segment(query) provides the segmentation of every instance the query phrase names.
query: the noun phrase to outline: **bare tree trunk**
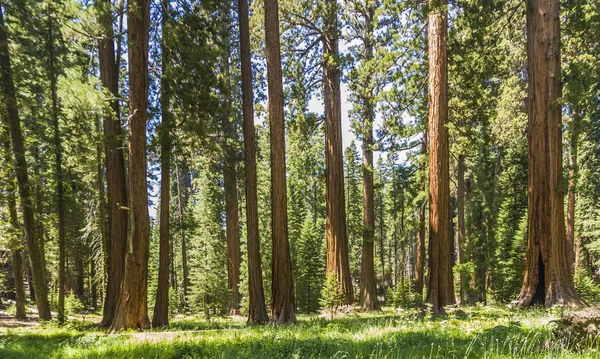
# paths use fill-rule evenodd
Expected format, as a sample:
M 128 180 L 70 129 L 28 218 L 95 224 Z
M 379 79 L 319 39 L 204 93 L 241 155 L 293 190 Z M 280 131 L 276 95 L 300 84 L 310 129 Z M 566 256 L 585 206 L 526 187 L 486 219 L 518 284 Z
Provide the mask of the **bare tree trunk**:
M 110 328 L 111 332 L 132 328 L 145 329 L 149 327 L 147 304 L 147 285 L 149 250 L 149 235 L 150 227 L 148 210 L 146 148 L 146 125 L 148 98 L 148 40 L 149 36 L 150 8 L 148 0 L 131 0 L 128 4 L 129 11 L 127 19 L 128 27 L 130 97 L 129 102 L 129 162 L 130 232 L 125 261 L 125 272 L 116 314 Z
M 364 227 L 363 232 L 362 260 L 361 265 L 361 286 L 360 301 L 362 311 L 371 311 L 377 308 L 377 300 L 375 282 L 374 237 L 375 216 L 374 203 L 374 187 L 373 138 L 374 108 L 374 96 L 372 88 L 370 92 L 363 100 L 363 104 L 365 112 L 363 132 L 363 144 L 362 148 L 363 156 L 363 223 Z M 365 21 L 365 25 L 364 55 L 365 61 L 372 61 L 373 57 L 373 45 L 372 40 L 374 29 L 373 21 L 375 14 L 373 3 L 367 0 L 365 3 Z
M 424 202 L 419 205 L 417 216 L 418 226 L 416 251 L 415 278 L 414 286 L 416 291 L 422 299 L 424 283 L 424 273 L 426 257 L 425 238 L 426 233 L 425 222 L 425 211 L 426 203 Z M 427 136 L 424 132 L 422 140 L 420 152 L 421 156 L 425 155 L 427 150 Z M 423 178 L 420 187 L 420 191 L 425 192 L 425 184 Z
M 295 323 L 296 319 L 294 309 L 294 293 L 287 220 L 285 141 L 284 108 L 284 100 L 280 48 L 280 41 L 278 7 L 278 0 L 265 0 L 265 29 L 267 64 L 269 113 L 271 147 L 271 185 L 272 229 L 272 299 L 270 320 L 278 324 Z
M 323 65 L 324 93 L 325 102 L 326 182 L 326 224 L 327 254 L 326 269 L 327 273 L 335 272 L 345 297 L 346 304 L 351 305 L 354 301 L 353 288 L 350 273 L 348 254 L 348 242 L 346 224 L 342 144 L 341 119 L 341 97 L 338 37 L 337 0 L 325 0 L 325 7 L 323 41 L 324 50 Z
M 4 96 L 4 104 L 7 115 L 7 120 L 12 143 L 12 148 L 14 156 L 15 169 L 23 214 L 24 230 L 34 283 L 38 312 L 40 320 L 51 320 L 51 314 L 47 294 L 44 263 L 39 241 L 36 237 L 33 206 L 30 190 L 30 184 L 27 171 L 27 166 L 20 121 L 16 99 L 15 87 L 13 80 L 9 51 L 8 34 L 4 23 L 3 8 L 0 6 L 0 79 Z
M 128 205 L 125 166 L 119 106 L 118 64 L 115 58 L 115 49 L 112 19 L 111 0 L 98 0 L 95 4 L 99 9 L 99 23 L 103 32 L 103 37 L 99 41 L 100 78 L 103 86 L 109 90 L 113 98 L 110 100 L 111 112 L 104 114 L 104 130 L 107 195 L 107 209 L 108 231 L 106 251 L 107 255 L 107 285 L 101 325 L 107 327 L 111 325 L 113 320 L 124 274 L 128 229 L 128 215 L 125 209 Z
M 260 240 L 258 226 L 258 214 L 255 137 L 253 106 L 252 76 L 250 44 L 248 0 L 239 0 L 238 4 L 242 84 L 243 110 L 243 122 L 246 184 L 246 214 L 248 262 L 249 308 L 249 322 L 261 324 L 267 322 L 261 266 L 260 245 Z
M 430 0 L 430 9 L 428 22 L 429 60 L 429 225 L 429 244 L 428 285 L 427 302 L 433 305 L 434 312 L 443 312 L 443 306 L 455 303 L 452 268 L 453 256 L 453 251 L 449 225 L 450 199 L 449 176 L 449 154 L 448 131 L 446 127 L 448 120 L 448 107 L 447 48 L 446 44 L 448 27 L 447 6 L 447 0 Z
M 460 154 L 458 158 L 457 173 L 458 171 L 457 199 L 458 215 L 457 213 L 458 236 L 457 247 L 459 264 L 464 264 L 465 262 L 464 254 L 465 240 L 465 177 L 465 159 L 463 154 Z M 467 287 L 469 282 L 465 274 L 461 272 L 460 277 L 460 304 L 462 305 L 466 304 L 466 297 Z
M 221 39 L 224 52 L 220 59 L 221 67 L 224 76 L 223 90 L 221 98 L 223 103 L 224 113 L 222 117 L 224 161 L 223 170 L 226 211 L 226 235 L 228 266 L 228 290 L 230 295 L 229 306 L 229 315 L 240 315 L 240 294 L 239 287 L 240 277 L 241 255 L 239 225 L 239 212 L 236 166 L 236 152 L 234 145 L 238 139 L 233 123 L 231 107 L 231 87 L 229 66 L 229 59 L 231 55 L 229 29 L 231 22 L 229 15 L 230 5 L 224 1 L 220 10 L 222 19 L 221 30 Z
M 561 305 L 574 307 L 584 304 L 575 291 L 567 258 L 567 254 L 564 217 L 564 201 L 562 187 L 562 157 L 561 108 L 559 101 L 561 94 L 560 72 L 559 23 L 559 1 L 528 0 L 527 5 L 527 43 L 528 65 L 528 142 L 529 162 L 528 231 L 527 262 L 523 285 L 517 300 L 521 306 L 527 306 L 533 303 L 542 303 L 546 306 Z
M 170 92 L 169 83 L 166 74 L 168 70 L 170 53 L 168 48 L 165 44 L 165 35 L 168 30 L 169 12 L 169 0 L 163 0 L 161 8 L 162 16 L 161 24 L 163 37 L 161 41 L 162 66 L 161 93 L 161 117 L 162 121 L 159 134 L 161 143 L 161 183 L 160 206 L 159 251 L 159 259 L 158 282 L 155 305 L 152 322 L 154 328 L 169 326 L 169 265 L 170 261 L 169 256 L 170 245 L 169 241 L 170 203 L 170 191 L 171 187 L 170 180 L 171 156 L 171 131 L 172 125 L 170 109 Z
M 574 275 L 577 268 L 574 264 L 576 263 L 575 241 L 575 210 L 577 186 L 578 166 L 578 143 L 579 131 L 578 127 L 580 120 L 580 114 L 574 111 L 571 127 L 570 147 L 569 168 L 568 200 L 567 207 L 567 233 L 566 231 L 567 247 L 568 265 L 572 272 Z

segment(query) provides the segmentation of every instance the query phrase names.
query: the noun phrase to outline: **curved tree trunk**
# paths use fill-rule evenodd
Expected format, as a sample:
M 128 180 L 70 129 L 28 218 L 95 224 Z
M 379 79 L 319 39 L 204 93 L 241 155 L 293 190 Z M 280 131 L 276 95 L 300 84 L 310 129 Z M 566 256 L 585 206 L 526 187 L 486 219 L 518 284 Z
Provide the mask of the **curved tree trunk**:
M 243 118 L 246 188 L 246 214 L 248 261 L 249 310 L 249 322 L 261 324 L 267 322 L 267 318 L 262 277 L 260 249 L 260 240 L 258 226 L 258 214 L 255 137 L 253 106 L 252 76 L 250 44 L 248 0 L 238 0 L 240 43 L 241 69 L 242 77 Z
M 448 120 L 448 105 L 447 48 L 446 44 L 448 23 L 447 10 L 447 0 L 430 0 L 430 9 L 428 22 L 429 60 L 429 226 L 429 244 L 428 285 L 427 302 L 433 305 L 434 312 L 443 312 L 443 306 L 455 303 L 452 268 L 453 256 L 453 248 L 450 236 L 450 221 L 449 154 L 448 131 L 446 127 Z
M 0 6 L 0 79 L 4 96 L 4 104 L 7 115 L 7 119 L 12 145 L 17 181 L 23 214 L 24 232 L 28 251 L 38 312 L 40 320 L 51 320 L 51 315 L 46 286 L 44 260 L 40 242 L 36 235 L 32 200 L 26 160 L 20 121 L 16 99 L 16 94 L 12 74 L 7 30 L 4 23 L 3 8 Z
M 278 0 L 265 0 L 265 28 L 267 63 L 268 93 L 271 148 L 271 185 L 272 229 L 272 299 L 270 320 L 278 324 L 295 323 L 293 277 L 288 236 L 285 146 L 284 100 L 280 48 L 280 41 L 278 7 Z
M 161 24 L 163 36 L 161 40 L 162 66 L 161 93 L 161 117 L 162 121 L 159 134 L 161 143 L 161 173 L 160 206 L 159 251 L 158 286 L 152 322 L 154 328 L 169 326 L 169 285 L 170 243 L 170 195 L 171 185 L 170 180 L 171 158 L 171 131 L 172 125 L 170 109 L 170 89 L 168 80 L 166 74 L 169 65 L 170 53 L 168 48 L 165 43 L 165 34 L 168 30 L 169 12 L 169 0 L 163 0 L 161 9 L 162 13 L 162 19 Z
M 148 98 L 148 40 L 149 36 L 150 8 L 148 0 L 130 0 L 128 4 L 129 11 L 127 19 L 128 23 L 129 67 L 130 96 L 129 103 L 129 148 L 130 232 L 125 261 L 125 273 L 115 316 L 109 331 L 113 332 L 131 328 L 144 329 L 149 327 L 147 304 L 147 287 L 149 248 L 149 235 L 150 227 L 148 210 L 146 148 L 146 125 Z
M 99 42 L 100 79 L 103 86 L 109 90 L 112 97 L 110 105 L 112 111 L 104 114 L 104 131 L 107 192 L 107 211 L 108 231 L 106 251 L 107 255 L 107 279 L 108 283 L 104 302 L 102 326 L 110 326 L 114 317 L 120 289 L 124 274 L 128 227 L 128 218 L 127 211 L 122 208 L 128 207 L 125 166 L 122 138 L 122 130 L 119 113 L 118 90 L 118 58 L 115 58 L 115 48 L 112 21 L 111 0 L 98 0 L 95 4 L 98 8 L 99 16 L 98 20 L 103 32 L 103 37 Z
M 561 95 L 560 73 L 559 22 L 559 0 L 527 0 L 527 21 L 528 87 L 528 142 L 529 162 L 528 191 L 528 237 L 526 270 L 523 285 L 517 300 L 520 306 L 526 306 L 536 303 L 542 303 L 549 308 L 554 305 L 577 306 L 584 304 L 575 291 L 568 262 L 564 217 L 564 201 L 562 187 L 562 158 L 561 107 L 559 103 Z
M 349 305 L 354 302 L 353 288 L 350 273 L 348 254 L 348 243 L 346 223 L 343 164 L 341 120 L 341 99 L 339 54 L 338 39 L 337 0 L 325 0 L 326 9 L 324 18 L 323 44 L 324 48 L 323 67 L 325 114 L 325 137 L 326 147 L 325 151 L 326 175 L 326 230 L 327 248 L 326 269 L 327 273 L 335 272 L 345 297 L 345 302 Z

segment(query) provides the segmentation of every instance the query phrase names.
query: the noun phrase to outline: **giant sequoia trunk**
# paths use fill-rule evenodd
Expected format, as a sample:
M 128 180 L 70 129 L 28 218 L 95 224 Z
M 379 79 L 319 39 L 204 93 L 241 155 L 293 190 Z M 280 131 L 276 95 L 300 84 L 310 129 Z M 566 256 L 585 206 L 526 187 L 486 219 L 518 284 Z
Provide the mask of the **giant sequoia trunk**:
M 228 290 L 230 295 L 229 306 L 229 315 L 240 315 L 240 293 L 239 289 L 240 275 L 241 255 L 239 225 L 239 214 L 236 163 L 236 152 L 234 145 L 238 139 L 233 123 L 231 107 L 231 89 L 229 69 L 229 59 L 231 55 L 229 29 L 230 24 L 229 11 L 229 5 L 225 1 L 221 13 L 222 20 L 221 29 L 221 39 L 224 50 L 220 60 L 224 79 L 222 98 L 224 113 L 221 120 L 223 133 L 223 143 L 224 157 L 223 171 L 226 213 L 226 238 L 227 248 Z
M 278 7 L 278 0 L 265 0 L 265 28 L 267 63 L 269 114 L 271 147 L 271 185 L 272 229 L 272 298 L 270 320 L 278 324 L 295 323 L 293 277 L 288 236 L 286 186 L 285 136 L 284 113 L 284 101 L 281 64 Z
M 96 4 L 99 15 L 98 19 L 103 35 L 99 42 L 100 79 L 103 87 L 109 90 L 112 97 L 110 104 L 111 110 L 104 114 L 104 143 L 107 190 L 107 209 L 108 231 L 106 251 L 107 255 L 107 279 L 108 283 L 104 302 L 102 326 L 110 326 L 113 320 L 124 274 L 128 227 L 128 214 L 125 209 L 128 205 L 124 156 L 122 138 L 122 130 L 119 112 L 118 91 L 118 61 L 115 57 L 114 33 L 113 35 L 111 4 L 110 0 L 97 0 Z
M 172 125 L 170 109 L 170 90 L 168 78 L 165 74 L 169 65 L 170 55 L 169 49 L 165 43 L 165 35 L 168 30 L 169 10 L 169 0 L 163 0 L 161 9 L 162 13 L 161 27 L 163 36 L 161 40 L 162 66 L 161 92 L 160 96 L 161 112 L 161 126 L 159 131 L 161 146 L 160 158 L 161 162 L 160 212 L 159 245 L 159 258 L 158 281 L 157 291 L 152 323 L 153 328 L 161 327 L 165 327 L 169 325 L 168 313 L 169 313 L 169 291 L 170 237 L 170 192 L 171 188 L 170 179 L 171 157 L 171 131 Z
M 448 23 L 447 10 L 447 0 L 430 0 L 431 7 L 428 18 L 429 66 L 429 194 L 429 249 L 427 302 L 432 304 L 434 312 L 439 312 L 443 310 L 443 306 L 455 303 L 452 268 L 453 254 L 452 241 L 450 237 L 450 223 L 449 152 L 448 131 L 446 127 L 448 120 L 448 105 L 447 48 L 446 44 Z
M 36 235 L 33 207 L 34 208 L 30 190 L 31 188 L 27 171 L 27 165 L 19 115 L 17 105 L 15 88 L 13 80 L 9 50 L 8 35 L 3 16 L 3 8 L 0 6 L 0 78 L 4 99 L 4 103 L 11 140 L 16 174 L 23 217 L 23 228 L 26 241 L 35 292 L 35 298 L 40 320 L 51 320 L 51 315 L 47 293 L 47 288 L 45 280 L 45 262 L 40 242 Z
M 242 83 L 244 147 L 246 184 L 246 214 L 247 236 L 248 265 L 249 306 L 248 310 L 249 322 L 256 323 L 265 323 L 267 318 L 262 277 L 258 223 L 258 213 L 255 136 L 253 108 L 252 72 L 251 63 L 248 0 L 239 0 L 238 5 Z
M 337 13 L 338 7 L 337 0 L 325 0 L 325 7 L 323 41 L 324 50 L 323 63 L 324 98 L 325 108 L 325 127 L 326 199 L 326 235 L 327 245 L 326 268 L 327 273 L 335 272 L 345 297 L 345 302 L 349 305 L 354 302 L 354 297 L 349 265 L 345 205 L 342 140 L 341 121 L 341 111 L 340 64 L 338 42 L 338 26 Z
M 149 0 L 130 0 L 128 16 L 129 74 L 130 89 L 129 102 L 129 189 L 130 234 L 126 250 L 125 265 L 125 274 L 114 320 L 110 328 L 112 332 L 130 328 L 145 329 L 150 325 L 147 310 L 147 287 L 149 248 L 149 235 L 150 227 L 148 209 L 147 184 L 146 177 L 147 172 L 146 157 L 146 125 L 148 98 L 148 46 L 150 14 Z
M 555 305 L 578 306 L 584 304 L 575 291 L 568 262 L 564 218 L 564 203 L 562 187 L 562 173 L 561 110 L 560 55 L 559 0 L 527 0 L 527 43 L 528 65 L 528 149 L 529 167 L 528 182 L 528 237 L 526 270 L 523 285 L 517 300 L 520 306 L 526 306 L 536 303 L 541 303 L 548 307 Z
M 425 222 L 425 211 L 426 203 L 424 202 L 419 204 L 417 215 L 418 227 L 417 232 L 416 255 L 414 287 L 415 290 L 419 295 L 422 299 L 424 283 L 424 273 L 426 257 L 425 238 L 426 233 Z M 424 130 L 423 138 L 422 138 L 420 154 L 423 156 L 427 153 L 427 136 Z M 424 192 L 425 190 L 425 184 L 422 178 L 419 191 Z
M 363 144 L 362 148 L 363 156 L 363 238 L 361 272 L 361 287 L 360 300 L 362 311 L 373 311 L 377 306 L 377 302 L 375 282 L 374 247 L 374 229 L 375 221 L 374 198 L 373 130 L 374 114 L 374 95 L 372 91 L 363 100 L 364 111 Z M 365 57 L 365 61 L 372 61 L 373 57 L 373 45 L 372 41 L 373 33 L 373 21 L 375 10 L 369 1 L 366 1 L 366 16 Z

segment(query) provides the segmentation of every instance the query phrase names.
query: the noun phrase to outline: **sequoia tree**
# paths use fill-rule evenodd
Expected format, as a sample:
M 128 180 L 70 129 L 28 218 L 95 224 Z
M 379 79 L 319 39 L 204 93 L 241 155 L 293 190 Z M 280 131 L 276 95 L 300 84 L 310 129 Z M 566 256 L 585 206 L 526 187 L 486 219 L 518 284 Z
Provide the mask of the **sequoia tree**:
M 428 127 L 429 151 L 429 251 L 427 297 L 427 302 L 432 304 L 434 312 L 444 311 L 442 306 L 455 303 L 452 268 L 453 256 L 452 241 L 450 237 L 450 222 L 449 218 L 450 208 L 449 148 L 447 123 L 448 119 L 447 33 L 448 29 L 447 0 L 429 0 L 430 7 L 428 19 L 429 77 L 429 123 Z
M 147 292 L 150 226 L 148 210 L 146 149 L 146 126 L 148 99 L 148 49 L 150 14 L 150 5 L 148 0 L 129 0 L 127 21 L 128 25 L 129 89 L 129 128 L 128 132 L 129 172 L 129 196 L 130 232 L 127 243 L 125 261 L 125 273 L 115 316 L 110 328 L 112 332 L 130 328 L 145 329 L 150 325 L 147 310 Z
M 345 297 L 345 302 L 349 305 L 354 302 L 354 297 L 348 257 L 348 245 L 346 221 L 343 164 L 342 137 L 341 124 L 342 120 L 341 111 L 341 77 L 339 51 L 338 7 L 337 0 L 325 0 L 325 7 L 323 31 L 323 72 L 325 115 L 326 203 L 326 236 L 327 244 L 326 267 L 327 273 L 335 272 Z
M 577 294 L 573 285 L 565 231 L 564 202 L 562 178 L 562 115 L 560 101 L 562 95 L 560 50 L 559 1 L 527 0 L 527 17 L 528 111 L 528 215 L 528 237 L 525 276 L 518 300 L 519 305 L 526 306 L 537 303 L 550 307 L 560 305 L 575 307 L 584 304 Z
M 23 229 L 28 252 L 38 314 L 41 320 L 51 320 L 51 315 L 47 292 L 45 276 L 45 262 L 41 248 L 40 240 L 36 236 L 34 216 L 34 206 L 31 194 L 31 185 L 29 179 L 23 138 L 11 65 L 8 37 L 8 31 L 5 25 L 3 11 L 4 6 L 0 6 L 0 78 L 7 120 L 11 139 L 17 181 L 23 217 Z
M 294 296 L 292 272 L 288 235 L 286 185 L 285 136 L 284 111 L 284 101 L 281 60 L 278 6 L 278 0 L 265 0 L 265 32 L 267 63 L 268 91 L 268 101 L 271 147 L 271 185 L 272 229 L 272 297 L 270 320 L 279 324 L 292 323 L 296 321 L 294 309 Z
M 118 70 L 120 59 L 120 54 L 115 52 L 115 47 L 112 17 L 111 0 L 97 0 L 95 4 L 98 8 L 98 20 L 102 33 L 98 46 L 99 50 L 100 79 L 103 87 L 109 91 L 110 99 L 110 109 L 104 113 L 103 119 L 104 133 L 104 144 L 106 175 L 107 209 L 108 232 L 106 248 L 107 256 L 107 284 L 103 310 L 102 326 L 110 326 L 114 317 L 125 268 L 125 258 L 128 230 L 128 214 L 125 209 L 128 205 L 124 155 L 123 150 L 121 122 L 119 112 Z
M 258 225 L 258 202 L 257 195 L 256 150 L 254 120 L 253 105 L 252 72 L 250 46 L 249 13 L 248 0 L 238 0 L 238 6 L 242 87 L 242 94 L 244 146 L 246 185 L 246 220 L 247 232 L 248 270 L 249 302 L 248 311 L 249 321 L 255 323 L 265 323 L 267 319 L 261 268 L 260 243 Z

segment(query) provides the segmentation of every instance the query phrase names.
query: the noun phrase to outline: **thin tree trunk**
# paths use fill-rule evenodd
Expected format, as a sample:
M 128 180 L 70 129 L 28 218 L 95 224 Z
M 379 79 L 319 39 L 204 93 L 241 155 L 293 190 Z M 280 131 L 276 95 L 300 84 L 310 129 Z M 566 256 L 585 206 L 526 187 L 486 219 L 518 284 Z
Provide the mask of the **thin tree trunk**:
M 126 177 L 119 104 L 118 100 L 119 94 L 119 66 L 117 62 L 120 57 L 118 50 L 116 59 L 112 21 L 111 0 L 97 0 L 95 4 L 99 10 L 99 23 L 103 32 L 103 36 L 99 41 L 100 80 L 103 86 L 109 90 L 111 95 L 110 104 L 111 110 L 104 114 L 104 129 L 106 177 L 107 189 L 107 210 L 108 230 L 106 251 L 107 255 L 107 285 L 103 310 L 103 317 L 101 325 L 107 327 L 111 325 L 114 318 L 125 268 L 125 254 L 127 250 L 128 222 L 128 214 L 125 209 L 128 205 Z
M 341 120 L 341 89 L 340 84 L 341 78 L 338 42 L 339 33 L 337 15 L 338 7 L 337 0 L 325 0 L 325 7 L 323 41 L 324 50 L 323 63 L 324 95 L 325 102 L 326 182 L 326 227 L 327 251 L 326 272 L 329 273 L 333 271 L 337 277 L 347 305 L 351 305 L 354 301 L 353 288 L 350 273 L 348 254 L 348 241 L 346 223 L 344 184 Z
M 147 287 L 149 248 L 149 235 L 150 227 L 148 209 L 146 147 L 146 125 L 148 101 L 148 46 L 150 15 L 150 5 L 148 0 L 131 0 L 128 4 L 129 11 L 127 19 L 128 25 L 128 42 L 130 94 L 129 103 L 129 171 L 129 189 L 130 235 L 127 248 L 125 262 L 125 272 L 116 314 L 110 328 L 111 332 L 132 328 L 145 329 L 149 327 L 147 304 Z
M 575 111 L 573 115 L 571 133 L 569 147 L 570 145 L 569 170 L 568 199 L 567 208 L 567 230 L 566 234 L 567 242 L 567 247 L 568 265 L 574 275 L 577 268 L 575 265 L 577 255 L 575 249 L 575 213 L 577 177 L 578 175 L 578 147 L 577 149 L 579 132 L 578 127 L 580 120 L 580 114 Z
M 459 264 L 465 264 L 464 252 L 466 236 L 465 235 L 465 160 L 464 155 L 460 154 L 458 158 L 457 173 L 458 171 L 457 198 L 457 207 L 458 212 L 457 214 L 458 236 L 457 247 Z M 466 297 L 468 281 L 467 276 L 461 272 L 460 275 L 460 305 L 466 305 Z
M 0 7 L 0 79 L 4 96 L 4 103 L 14 156 L 15 169 L 23 214 L 24 230 L 31 267 L 36 296 L 36 303 L 40 320 L 51 320 L 51 314 L 47 294 L 44 263 L 39 241 L 36 237 L 33 208 L 33 202 L 31 197 L 29 181 L 21 128 L 12 73 L 9 50 L 8 35 L 4 22 L 3 8 Z
M 108 251 L 108 241 L 106 215 L 106 203 L 104 183 L 104 178 L 102 158 L 102 144 L 98 142 L 96 155 L 97 163 L 97 173 L 98 207 L 99 225 L 101 240 L 103 261 L 102 264 L 105 270 L 101 273 L 106 273 L 108 263 L 108 259 L 107 255 Z M 92 299 L 94 309 L 97 309 L 97 287 L 98 281 L 96 277 L 96 263 L 92 254 L 90 255 L 91 261 L 91 267 L 92 293 L 94 297 Z M 102 288 L 104 281 L 104 275 L 100 283 Z
M 230 295 L 228 315 L 240 315 L 240 294 L 239 287 L 240 277 L 241 255 L 239 225 L 239 212 L 236 164 L 236 152 L 234 145 L 238 139 L 232 121 L 233 114 L 231 110 L 231 89 L 229 65 L 229 59 L 231 55 L 229 28 L 231 21 L 229 17 L 229 5 L 225 1 L 221 13 L 222 21 L 221 36 L 224 52 L 220 59 L 224 80 L 222 97 L 224 113 L 221 120 L 223 131 L 223 145 L 225 158 L 223 168 L 224 187 L 226 210 L 226 235 L 228 266 L 228 290 Z
M 258 214 L 255 135 L 253 108 L 252 74 L 250 46 L 249 18 L 248 0 L 239 0 L 238 5 L 242 83 L 244 148 L 245 158 L 246 192 L 246 214 L 248 262 L 249 308 L 249 322 L 261 324 L 267 322 L 261 266 L 260 243 L 258 224 Z
M 285 145 L 284 101 L 280 47 L 279 19 L 278 12 L 278 0 L 265 0 L 265 31 L 267 63 L 269 120 L 270 124 L 271 156 L 271 192 L 272 236 L 272 297 L 270 320 L 276 324 L 296 323 L 294 308 L 294 294 L 290 248 L 288 237 Z
M 564 218 L 564 201 L 562 187 L 562 157 L 561 108 L 559 101 L 561 95 L 560 70 L 560 58 L 559 1 L 528 0 L 527 5 L 527 43 L 528 65 L 528 147 L 529 157 L 528 230 L 527 261 L 523 285 L 517 300 L 521 306 L 527 306 L 533 303 L 542 303 L 546 306 L 561 305 L 574 307 L 585 304 L 577 294 L 573 285 L 568 260 Z
M 446 127 L 448 120 L 448 100 L 447 87 L 448 83 L 447 70 L 447 49 L 446 42 L 448 26 L 447 5 L 447 0 L 430 0 L 431 8 L 428 17 L 429 65 L 429 216 L 429 245 L 428 284 L 427 302 L 432 304 L 434 312 L 443 312 L 443 306 L 455 303 L 452 268 L 453 257 L 452 242 L 450 236 L 449 219 L 450 205 L 449 170 L 449 154 L 448 131 Z
M 168 30 L 169 12 L 170 2 L 167 0 L 163 0 L 161 9 L 162 13 L 161 25 L 162 29 L 161 49 L 162 59 L 162 75 L 160 92 L 161 117 L 162 121 L 159 134 L 161 143 L 161 170 L 159 248 L 159 260 L 158 281 L 156 298 L 152 322 L 152 327 L 156 328 L 169 326 L 169 266 L 170 262 L 169 255 L 170 248 L 169 237 L 170 209 L 170 192 L 171 143 L 171 132 L 172 124 L 170 110 L 170 91 L 167 73 L 170 59 L 170 52 L 165 43 L 165 37 Z

